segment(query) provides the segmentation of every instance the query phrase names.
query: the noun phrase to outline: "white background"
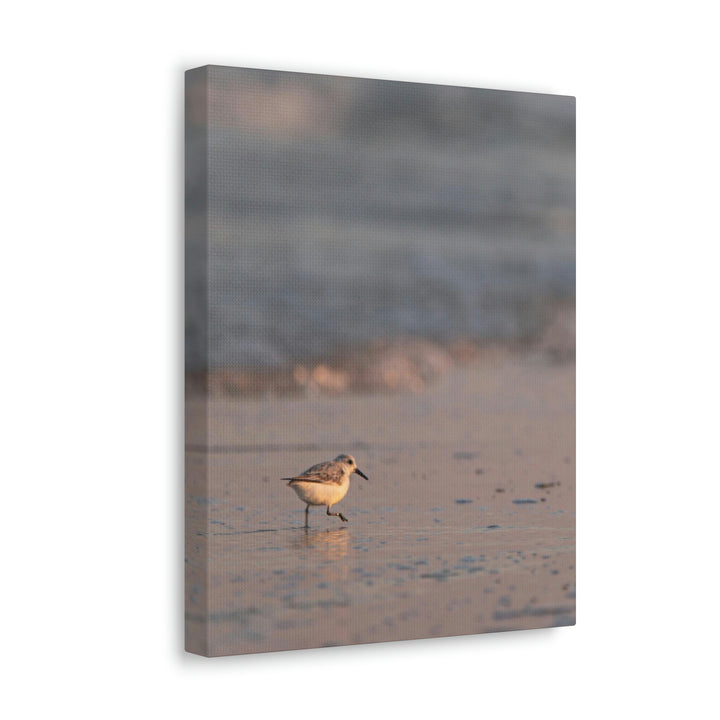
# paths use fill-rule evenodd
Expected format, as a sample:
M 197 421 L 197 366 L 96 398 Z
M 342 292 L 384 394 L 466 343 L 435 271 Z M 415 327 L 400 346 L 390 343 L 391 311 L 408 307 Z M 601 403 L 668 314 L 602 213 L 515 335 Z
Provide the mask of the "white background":
M 718 372 L 718 40 L 710 3 L 621 2 L 363 3 L 117 3 L 14 3 L 3 11 L 1 107 L 2 270 L 0 275 L 2 459 L 2 708 L 5 717 L 434 717 L 709 717 L 717 713 L 717 632 Z M 182 160 L 183 70 L 208 63 L 576 95 L 578 116 L 578 625 L 574 628 L 208 660 L 182 652 Z

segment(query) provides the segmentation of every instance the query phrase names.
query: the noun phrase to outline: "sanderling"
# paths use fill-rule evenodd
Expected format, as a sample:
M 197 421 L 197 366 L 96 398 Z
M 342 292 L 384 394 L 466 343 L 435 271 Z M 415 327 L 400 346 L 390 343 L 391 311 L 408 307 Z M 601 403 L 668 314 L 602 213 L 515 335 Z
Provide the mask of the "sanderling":
M 306 503 L 305 518 L 305 527 L 309 527 L 308 522 L 308 513 L 310 505 L 326 506 L 326 515 L 339 517 L 343 522 L 347 522 L 347 518 L 341 513 L 330 513 L 330 507 L 340 501 L 346 494 L 349 488 L 350 476 L 353 472 L 368 480 L 367 476 L 358 469 L 355 459 L 351 456 L 346 454 L 340 454 L 332 461 L 327 461 L 314 465 L 298 476 L 290 478 L 283 478 L 296 493 L 298 497 Z

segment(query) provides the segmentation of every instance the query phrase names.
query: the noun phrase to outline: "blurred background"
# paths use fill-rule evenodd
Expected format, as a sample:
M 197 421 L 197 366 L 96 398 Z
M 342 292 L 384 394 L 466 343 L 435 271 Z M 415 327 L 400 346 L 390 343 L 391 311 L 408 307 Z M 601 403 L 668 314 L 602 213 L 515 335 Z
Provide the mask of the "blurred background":
M 489 345 L 515 346 L 534 342 L 562 312 L 567 335 L 554 359 L 574 358 L 575 234 L 575 100 L 570 97 L 217 67 L 189 72 L 187 88 L 187 140 L 186 369 L 189 378 L 210 376 L 210 390 L 242 396 L 268 393 L 421 388 L 442 367 Z

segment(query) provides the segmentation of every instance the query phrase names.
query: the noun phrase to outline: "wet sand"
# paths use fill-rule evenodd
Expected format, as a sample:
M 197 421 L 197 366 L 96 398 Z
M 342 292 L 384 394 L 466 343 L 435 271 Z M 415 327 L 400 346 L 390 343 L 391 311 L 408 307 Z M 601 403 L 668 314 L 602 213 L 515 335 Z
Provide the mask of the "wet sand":
M 568 625 L 575 624 L 575 366 L 572 362 L 553 364 L 537 354 L 453 368 L 422 393 L 252 400 L 212 397 L 207 403 L 206 428 L 201 421 L 202 398 L 187 398 L 186 515 L 186 645 L 189 650 L 212 656 Z M 310 508 L 310 529 L 304 529 L 304 505 L 281 479 L 343 452 L 352 453 L 370 481 L 353 476 L 349 493 L 336 507 L 350 522 L 326 516 L 323 508 Z

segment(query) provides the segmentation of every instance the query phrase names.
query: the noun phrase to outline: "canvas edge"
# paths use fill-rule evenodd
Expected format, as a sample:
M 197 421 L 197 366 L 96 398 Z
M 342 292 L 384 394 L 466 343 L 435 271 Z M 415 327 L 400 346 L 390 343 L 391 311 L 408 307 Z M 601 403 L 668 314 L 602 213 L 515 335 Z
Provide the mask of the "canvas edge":
M 207 581 L 208 567 L 207 544 L 203 542 L 199 561 L 202 568 L 203 583 L 199 593 L 192 592 L 190 560 L 196 538 L 192 533 L 190 511 L 191 503 L 191 482 L 200 486 L 200 495 L 207 496 L 208 476 L 207 438 L 208 434 L 207 375 L 202 371 L 199 378 L 191 367 L 188 357 L 189 347 L 189 317 L 200 318 L 205 325 L 201 338 L 199 352 L 207 359 L 209 350 L 207 333 L 209 318 L 207 272 L 208 246 L 208 66 L 185 71 L 185 231 L 184 244 L 185 266 L 185 396 L 184 409 L 185 463 L 184 468 L 185 494 L 185 651 L 208 657 L 210 653 L 207 630 Z M 190 206 L 202 221 L 191 225 Z M 189 456 L 191 452 L 193 456 L 195 478 L 191 480 Z M 200 506 L 204 517 L 203 525 L 207 527 L 207 506 Z M 201 402 L 188 402 L 190 393 Z M 198 623 L 201 630 L 191 628 L 191 623 Z M 198 448 L 198 436 L 203 439 Z

